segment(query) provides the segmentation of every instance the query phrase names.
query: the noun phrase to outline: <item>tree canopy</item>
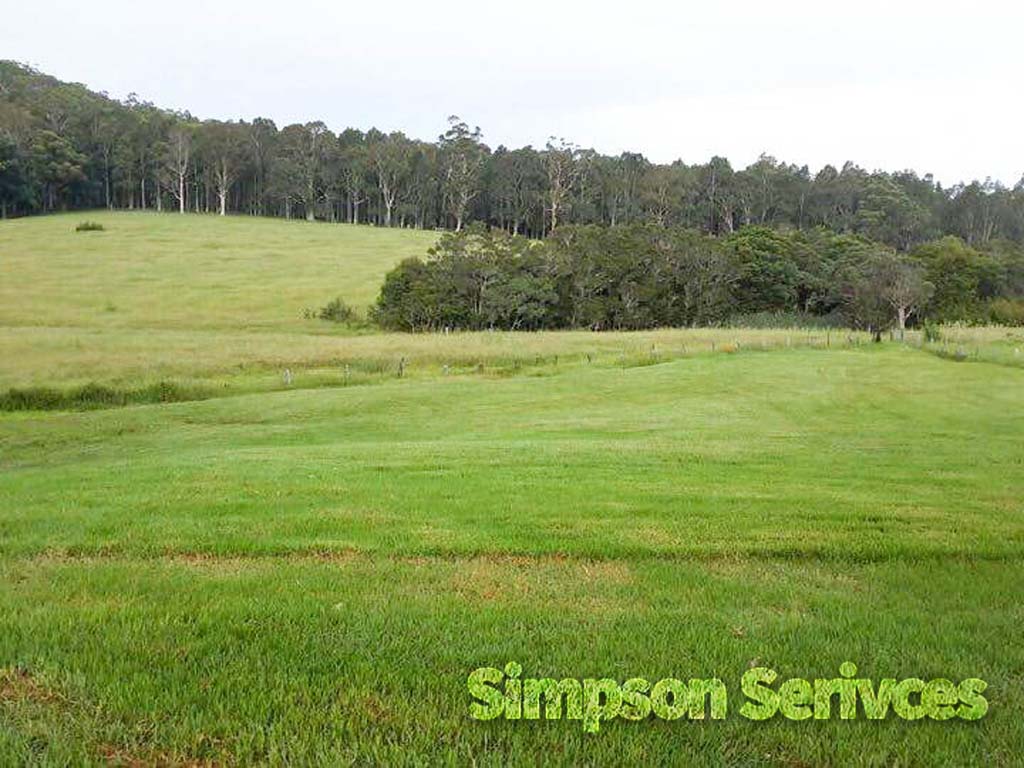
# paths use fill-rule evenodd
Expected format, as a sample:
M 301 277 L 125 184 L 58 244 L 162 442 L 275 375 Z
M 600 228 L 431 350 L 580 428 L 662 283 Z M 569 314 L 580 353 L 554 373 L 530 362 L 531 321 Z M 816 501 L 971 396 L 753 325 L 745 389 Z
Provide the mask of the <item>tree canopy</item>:
M 793 311 L 877 328 L 922 320 L 1013 320 L 1024 317 L 1024 180 L 1009 188 L 990 180 L 945 187 L 911 171 L 868 171 L 850 163 L 817 172 L 764 155 L 742 170 L 717 155 L 704 164 L 655 164 L 635 151 L 609 157 L 554 136 L 541 148 L 489 148 L 480 129 L 453 115 L 444 134 L 431 143 L 398 133 L 347 128 L 337 133 L 318 120 L 278 127 L 269 118 L 237 121 L 200 120 L 189 113 L 162 109 L 133 95 L 121 102 L 9 61 L 0 61 L 0 216 L 95 207 L 251 214 L 405 227 L 448 229 L 466 237 L 448 236 L 428 262 L 407 262 L 387 279 L 378 313 L 390 327 L 626 328 L 720 322 L 737 315 Z
M 944 188 L 931 177 L 908 171 L 868 171 L 851 163 L 812 174 L 808 168 L 763 155 L 747 168 L 735 169 L 725 157 L 715 157 L 703 164 L 654 164 L 635 151 L 609 157 L 554 137 L 542 148 L 489 148 L 480 129 L 453 115 L 447 131 L 432 143 L 398 133 L 348 128 L 336 133 L 319 120 L 279 127 L 266 118 L 234 122 L 199 119 L 186 112 L 171 112 L 132 96 L 121 102 L 8 61 L 0 61 L 0 199 L 5 215 L 99 206 L 254 214 L 459 230 L 472 220 L 537 239 L 564 225 L 649 223 L 665 227 L 686 227 L 723 237 L 749 226 L 808 231 L 820 226 L 836 232 L 869 238 L 904 252 L 943 236 L 955 236 L 974 249 L 986 249 L 997 241 L 1024 243 L 1024 179 L 1011 188 L 987 179 Z M 789 258 L 772 266 L 791 288 Z M 754 246 L 752 234 L 736 247 Z M 748 275 L 745 279 L 768 279 L 771 275 Z

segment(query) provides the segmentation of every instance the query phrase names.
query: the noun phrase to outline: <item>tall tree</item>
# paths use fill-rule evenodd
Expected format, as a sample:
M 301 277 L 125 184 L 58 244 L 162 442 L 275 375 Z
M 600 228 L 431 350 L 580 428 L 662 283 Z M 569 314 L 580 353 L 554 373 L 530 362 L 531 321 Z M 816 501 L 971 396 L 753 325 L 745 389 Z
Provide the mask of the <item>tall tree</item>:
M 457 116 L 448 117 L 449 129 L 439 138 L 439 147 L 442 160 L 442 186 L 447 213 L 454 222 L 455 231 L 461 231 L 470 209 L 470 205 L 479 192 L 480 176 L 488 150 L 482 142 L 482 134 L 479 127 L 471 128 Z
M 358 130 L 348 129 L 338 136 L 340 171 L 340 181 L 345 194 L 349 222 L 355 224 L 360 222 L 360 206 L 369 201 L 368 189 L 370 185 L 370 164 L 365 136 Z
M 193 127 L 184 121 L 178 121 L 171 128 L 167 136 L 164 157 L 164 166 L 169 188 L 178 203 L 178 211 L 182 214 L 186 211 L 187 197 L 187 187 L 186 183 L 192 169 L 192 160 L 194 131 Z
M 282 131 L 281 140 L 283 175 L 289 197 L 302 204 L 306 221 L 314 221 L 316 217 L 316 207 L 323 194 L 323 173 L 328 144 L 333 138 L 324 123 L 317 121 L 304 124 L 296 124 L 288 126 Z
M 67 139 L 49 130 L 43 130 L 36 134 L 32 144 L 31 162 L 34 173 L 42 185 L 44 208 L 52 211 L 56 206 L 58 198 L 65 188 L 71 183 L 85 178 L 83 171 L 85 156 L 78 152 Z
M 497 150 L 492 157 L 491 196 L 497 206 L 496 217 L 501 227 L 509 229 L 512 234 L 519 234 L 529 227 L 529 220 L 536 214 L 546 182 L 546 171 L 540 155 L 530 147 L 510 151 L 502 147 Z
M 243 169 L 246 156 L 246 126 L 240 123 L 213 121 L 207 121 L 200 126 L 199 133 L 202 152 L 209 168 L 218 202 L 218 213 L 222 216 L 226 215 L 229 192 Z
M 254 214 L 261 215 L 265 213 L 267 189 L 277 148 L 278 131 L 273 121 L 266 118 L 256 118 L 246 128 L 249 156 L 249 165 L 253 172 L 252 181 L 252 198 L 251 209 Z
M 390 228 L 395 205 L 409 175 L 412 146 L 408 139 L 402 133 L 396 132 L 383 136 L 369 145 L 369 156 L 377 182 L 377 186 L 384 209 L 384 225 Z
M 558 227 L 560 215 L 564 215 L 580 173 L 578 154 L 579 148 L 570 142 L 552 137 L 546 145 L 544 156 L 548 183 L 546 195 L 550 231 L 554 231 Z

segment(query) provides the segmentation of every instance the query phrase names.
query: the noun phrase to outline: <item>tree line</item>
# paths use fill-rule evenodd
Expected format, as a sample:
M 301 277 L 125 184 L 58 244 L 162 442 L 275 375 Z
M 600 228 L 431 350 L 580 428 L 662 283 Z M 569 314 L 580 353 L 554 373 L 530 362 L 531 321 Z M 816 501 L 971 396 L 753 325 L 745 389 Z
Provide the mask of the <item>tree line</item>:
M 870 172 L 851 163 L 817 171 L 764 156 L 746 168 L 734 169 L 726 158 L 716 157 L 703 164 L 654 164 L 636 152 L 610 157 L 554 137 L 542 148 L 488 148 L 480 130 L 453 116 L 447 131 L 434 142 L 415 140 L 399 132 L 347 129 L 335 134 L 321 121 L 277 127 L 271 120 L 232 121 L 200 120 L 187 113 L 166 110 L 132 96 L 121 102 L 76 84 L 65 83 L 14 62 L 0 61 L 0 214 L 6 216 L 65 209 L 97 207 L 252 214 L 407 227 L 460 229 L 473 220 L 515 234 L 541 239 L 565 225 L 649 225 L 687 229 L 726 238 L 747 226 L 807 232 L 816 228 L 871 239 L 903 252 L 950 234 L 981 250 L 1003 241 L 1024 243 L 1024 179 L 1011 188 L 989 180 L 946 186 L 911 171 Z
M 387 274 L 372 316 L 383 328 L 406 331 L 587 328 L 597 330 L 755 323 L 860 327 L 876 333 L 929 320 L 1024 324 L 1024 254 L 1019 248 L 978 250 L 953 235 L 919 245 L 904 253 L 877 241 L 824 228 L 785 231 L 752 225 L 718 238 L 694 229 L 645 223 L 559 226 L 544 242 L 476 223 L 463 230 L 444 234 L 428 259 L 409 258 Z

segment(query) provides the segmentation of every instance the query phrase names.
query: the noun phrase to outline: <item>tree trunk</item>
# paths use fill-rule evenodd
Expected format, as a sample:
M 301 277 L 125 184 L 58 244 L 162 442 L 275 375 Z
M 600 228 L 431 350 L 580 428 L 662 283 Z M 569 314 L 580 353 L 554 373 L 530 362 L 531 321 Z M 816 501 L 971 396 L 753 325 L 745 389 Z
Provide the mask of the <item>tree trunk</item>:
M 105 156 L 104 188 L 104 190 L 106 207 L 108 210 L 113 208 L 112 204 L 110 184 L 110 175 L 109 158 Z
M 184 175 L 179 174 L 179 213 L 184 215 L 186 202 L 185 195 Z

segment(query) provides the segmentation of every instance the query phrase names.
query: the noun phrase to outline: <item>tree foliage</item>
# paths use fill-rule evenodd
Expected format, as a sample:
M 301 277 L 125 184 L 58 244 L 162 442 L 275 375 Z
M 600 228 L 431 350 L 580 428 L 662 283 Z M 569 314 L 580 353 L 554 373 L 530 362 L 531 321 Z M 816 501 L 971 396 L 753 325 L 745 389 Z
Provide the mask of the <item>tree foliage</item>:
M 655 164 L 634 151 L 606 157 L 564 139 L 551 139 L 544 148 L 488 148 L 481 131 L 454 115 L 436 143 L 416 140 L 399 133 L 346 129 L 336 134 L 318 120 L 280 128 L 265 118 L 237 122 L 201 121 L 186 113 L 166 111 L 133 95 L 121 102 L 11 62 L 0 61 L 0 200 L 8 216 L 58 208 L 116 207 L 231 212 L 457 230 L 472 220 L 536 238 L 565 225 L 649 223 L 665 227 L 687 227 L 724 237 L 749 226 L 809 232 L 820 226 L 839 233 L 869 238 L 903 252 L 946 235 L 957 237 L 973 249 L 985 251 L 1000 243 L 1024 243 L 1024 180 L 1010 188 L 987 179 L 944 188 L 931 177 L 909 172 L 869 172 L 851 163 L 817 172 L 764 155 L 746 168 L 734 168 L 725 157 L 715 157 L 702 164 Z
M 336 134 L 319 120 L 279 127 L 266 118 L 226 123 L 162 109 L 133 95 L 121 102 L 8 61 L 0 61 L 0 216 L 56 210 L 107 207 L 264 215 L 460 231 L 478 222 L 466 240 L 447 240 L 437 255 L 393 278 L 386 291 L 399 291 L 415 274 L 413 296 L 389 322 L 396 327 L 621 327 L 718 322 L 739 313 L 798 312 L 828 317 L 842 312 L 859 324 L 881 327 L 878 317 L 899 324 L 899 303 L 904 319 L 986 320 L 999 301 L 1000 317 L 1013 317 L 1024 290 L 1024 179 L 1011 188 L 987 179 L 945 188 L 928 175 L 867 171 L 851 163 L 817 172 L 764 155 L 739 170 L 721 156 L 699 164 L 657 164 L 632 151 L 608 157 L 553 137 L 544 148 L 488 148 L 481 131 L 455 116 L 435 142 L 416 140 L 401 133 L 347 128 Z M 547 240 L 538 251 L 499 233 Z M 437 298 L 438 285 L 457 288 L 455 305 Z M 888 284 L 889 295 L 875 312 L 867 309 Z M 441 283 L 420 280 L 427 275 L 448 274 Z M 460 305 L 476 289 L 478 301 Z

